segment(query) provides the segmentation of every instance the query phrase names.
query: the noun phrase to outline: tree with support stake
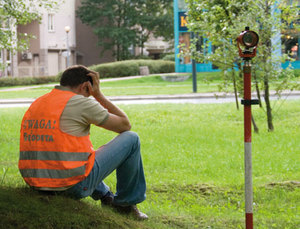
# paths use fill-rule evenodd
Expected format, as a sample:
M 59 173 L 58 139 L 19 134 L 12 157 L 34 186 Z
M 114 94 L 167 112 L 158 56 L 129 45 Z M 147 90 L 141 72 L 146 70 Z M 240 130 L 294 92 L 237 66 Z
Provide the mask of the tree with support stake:
M 242 101 L 242 105 L 244 105 L 244 151 L 245 173 L 245 219 L 246 229 L 253 229 L 253 198 L 252 175 L 252 156 L 251 133 L 251 106 L 255 104 L 259 104 L 260 101 L 251 99 L 251 59 L 256 56 L 256 50 L 259 39 L 259 37 L 257 33 L 248 29 L 250 27 L 246 27 L 244 31 L 238 36 L 237 40 L 237 44 L 239 51 L 239 56 L 243 58 L 244 62 L 243 72 L 244 76 L 244 98 Z

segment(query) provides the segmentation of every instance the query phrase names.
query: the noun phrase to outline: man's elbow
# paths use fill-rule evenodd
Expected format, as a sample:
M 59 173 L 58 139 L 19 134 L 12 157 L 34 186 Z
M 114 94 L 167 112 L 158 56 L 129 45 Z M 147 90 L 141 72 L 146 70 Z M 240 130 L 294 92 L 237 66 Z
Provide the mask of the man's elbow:
M 115 126 L 117 128 L 113 130 L 118 133 L 122 133 L 126 131 L 130 131 L 131 129 L 131 124 L 128 119 L 123 119 L 122 122 Z
M 121 132 L 130 131 L 131 130 L 131 126 L 132 127 L 130 122 L 128 120 L 125 124 L 124 122 L 123 128 L 124 127 L 123 129 L 125 129 Z

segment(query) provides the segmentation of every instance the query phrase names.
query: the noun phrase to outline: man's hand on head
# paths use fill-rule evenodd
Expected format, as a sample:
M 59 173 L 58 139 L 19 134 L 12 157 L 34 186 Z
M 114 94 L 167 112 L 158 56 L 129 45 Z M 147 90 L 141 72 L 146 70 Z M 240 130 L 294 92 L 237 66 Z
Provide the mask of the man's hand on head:
M 89 71 L 91 72 L 87 75 L 90 76 L 92 78 L 93 84 L 93 86 L 89 81 L 88 84 L 89 94 L 96 98 L 101 96 L 100 88 L 99 73 L 93 71 Z
M 107 109 L 109 113 L 108 117 L 104 123 L 100 125 L 102 127 L 108 130 L 109 130 L 113 131 L 117 133 L 121 133 L 125 131 L 129 131 L 131 129 L 131 125 L 129 120 L 125 112 L 124 112 L 106 98 L 100 90 L 100 88 L 99 73 L 92 71 L 87 75 L 92 78 L 93 86 L 90 81 L 86 81 L 88 88 L 90 96 L 91 95 L 105 108 Z

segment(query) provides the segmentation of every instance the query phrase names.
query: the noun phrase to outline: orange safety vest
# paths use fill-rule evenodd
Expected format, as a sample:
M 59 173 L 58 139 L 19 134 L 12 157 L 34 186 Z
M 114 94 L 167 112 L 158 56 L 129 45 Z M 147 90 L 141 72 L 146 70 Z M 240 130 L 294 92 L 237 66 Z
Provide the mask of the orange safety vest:
M 89 135 L 81 137 L 77 137 L 60 131 L 60 117 L 69 99 L 77 94 L 69 91 L 63 91 L 55 88 L 51 92 L 42 96 L 32 103 L 32 104 L 25 114 L 22 121 L 20 139 L 20 147 L 19 170 L 26 183 L 35 187 L 64 187 L 76 184 L 88 176 L 94 164 L 95 154 Z

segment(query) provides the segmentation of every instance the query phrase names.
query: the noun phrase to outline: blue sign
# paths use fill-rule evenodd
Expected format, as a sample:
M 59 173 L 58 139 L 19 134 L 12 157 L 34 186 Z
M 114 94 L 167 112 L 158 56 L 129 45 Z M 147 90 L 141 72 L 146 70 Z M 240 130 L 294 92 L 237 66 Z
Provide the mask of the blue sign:
M 179 31 L 182 32 L 187 32 L 188 30 L 187 25 L 188 21 L 187 23 L 187 17 L 186 12 L 180 12 L 178 13 L 179 19 Z

